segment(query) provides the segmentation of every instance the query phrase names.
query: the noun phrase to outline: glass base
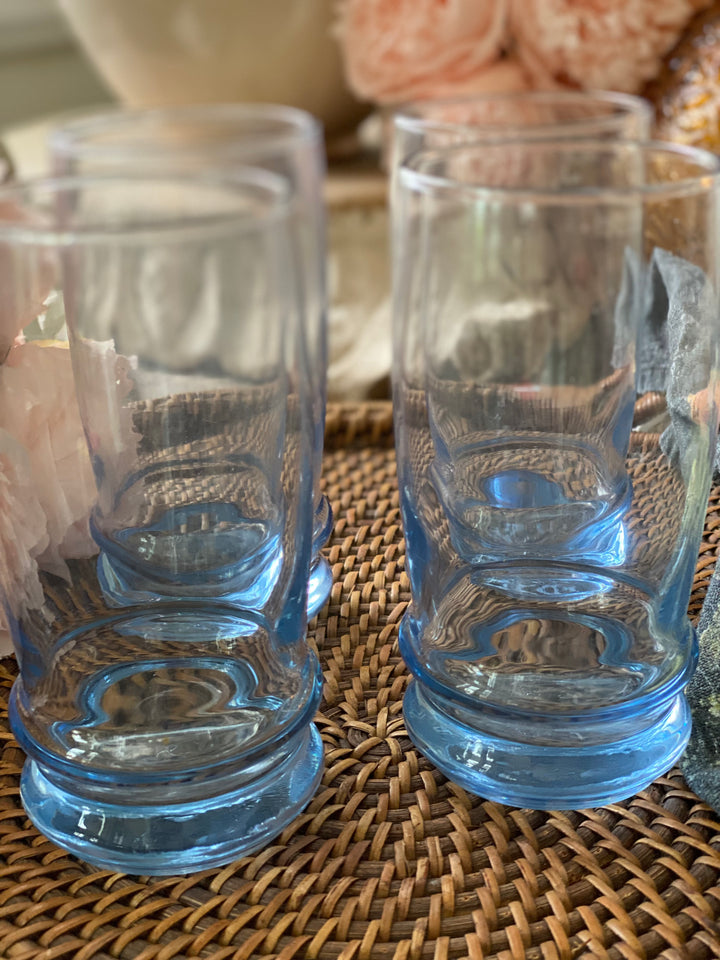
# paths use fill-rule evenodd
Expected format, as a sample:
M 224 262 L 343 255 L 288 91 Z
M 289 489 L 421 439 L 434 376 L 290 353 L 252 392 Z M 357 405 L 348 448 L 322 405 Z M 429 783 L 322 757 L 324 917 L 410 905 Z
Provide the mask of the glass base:
M 265 765 L 266 773 L 256 780 L 206 799 L 196 799 L 191 802 L 135 805 L 111 802 L 87 795 L 88 782 L 62 777 L 62 785 L 47 777 L 36 761 L 28 760 L 23 769 L 20 792 L 26 812 L 37 828 L 57 845 L 93 865 L 139 875 L 174 875 L 221 866 L 260 849 L 287 826 L 312 798 L 321 778 L 323 763 L 322 741 L 313 723 L 297 734 L 295 748 L 284 746 L 277 765 Z
M 331 506 L 327 496 L 321 495 L 318 500 L 315 510 L 313 522 L 312 547 L 314 556 L 323 547 L 329 538 L 332 530 L 334 520 Z
M 313 530 L 313 554 L 308 585 L 307 606 L 307 615 L 310 620 L 322 607 L 328 599 L 332 585 L 332 574 L 329 564 L 319 552 L 327 541 L 331 533 L 333 524 L 333 512 L 327 497 L 323 495 L 319 499 L 315 512 Z
M 562 718 L 556 720 L 552 746 L 544 744 L 539 736 L 532 742 L 507 739 L 477 729 L 483 718 L 478 710 L 477 725 L 464 722 L 458 715 L 466 714 L 414 679 L 405 693 L 403 711 L 407 732 L 420 751 L 450 779 L 470 792 L 491 800 L 513 806 L 548 810 L 588 808 L 626 799 L 647 786 L 658 776 L 666 772 L 681 756 L 689 739 L 691 726 L 689 709 L 683 694 L 674 698 L 648 722 L 641 717 L 623 720 L 621 724 L 587 723 L 587 736 L 579 717 L 568 718 L 565 743 L 558 744 L 557 731 L 562 725 Z M 519 732 L 518 717 L 507 717 L 507 732 Z
M 307 616 L 309 620 L 317 614 L 327 601 L 332 587 L 333 580 L 330 565 L 324 557 L 318 556 L 313 560 L 308 583 L 307 604 Z

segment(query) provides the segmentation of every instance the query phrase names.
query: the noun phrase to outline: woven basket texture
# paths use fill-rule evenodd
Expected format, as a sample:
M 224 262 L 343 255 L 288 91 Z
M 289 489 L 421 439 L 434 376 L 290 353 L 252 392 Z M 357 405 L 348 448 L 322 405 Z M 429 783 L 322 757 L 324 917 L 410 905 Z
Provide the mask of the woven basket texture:
M 448 781 L 414 749 L 404 730 L 401 706 L 408 675 L 397 650 L 397 627 L 410 598 L 399 514 L 390 404 L 330 405 L 323 481 L 335 513 L 335 529 L 327 550 L 335 579 L 329 603 L 311 625 L 310 636 L 324 668 L 325 692 L 318 724 L 326 747 L 326 770 L 321 787 L 305 812 L 261 852 L 225 867 L 185 877 L 138 878 L 92 869 L 57 848 L 31 826 L 20 805 L 18 784 L 23 758 L 7 727 L 7 696 L 17 668 L 12 660 L 0 661 L 0 957 L 4 960 L 173 960 L 177 958 L 312 960 L 482 960 L 569 960 L 578 956 L 606 960 L 694 959 L 720 957 L 720 822 L 674 770 L 628 801 L 593 810 L 549 812 L 513 809 L 471 795 Z M 715 563 L 720 526 L 720 488 L 714 488 L 691 601 L 691 615 L 696 618 Z

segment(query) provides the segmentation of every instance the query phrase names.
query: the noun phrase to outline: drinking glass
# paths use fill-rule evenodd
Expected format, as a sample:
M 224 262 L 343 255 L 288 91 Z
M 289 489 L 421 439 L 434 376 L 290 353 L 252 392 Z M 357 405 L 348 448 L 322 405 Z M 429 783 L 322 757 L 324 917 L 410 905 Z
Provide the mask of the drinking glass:
M 402 654 L 414 677 L 403 700 L 406 725 L 412 740 L 446 775 L 471 791 L 501 802 L 537 808 L 586 807 L 629 796 L 673 765 L 688 741 L 690 722 L 684 691 L 696 661 L 696 642 L 686 612 L 707 501 L 716 432 L 718 159 L 702 151 L 636 142 L 541 140 L 531 138 L 419 151 L 400 168 L 396 218 L 394 399 L 400 493 L 412 602 L 399 630 Z
M 49 145 L 54 169 L 61 174 L 131 173 L 159 175 L 217 170 L 228 174 L 241 165 L 261 167 L 288 179 L 293 192 L 292 224 L 302 269 L 303 290 L 315 418 L 315 439 L 312 463 L 315 505 L 313 536 L 313 558 L 308 585 L 308 615 L 313 616 L 326 601 L 332 582 L 331 568 L 319 552 L 329 537 L 333 521 L 330 504 L 320 490 L 324 428 L 327 358 L 324 211 L 322 189 L 325 167 L 324 147 L 321 126 L 309 113 L 289 107 L 264 104 L 224 104 L 127 111 L 113 111 L 76 117 L 51 132 Z
M 67 320 L 77 401 L 77 444 L 86 439 L 96 487 L 88 499 L 89 524 L 59 544 L 29 535 L 39 520 L 32 486 L 18 491 L 17 535 L 0 542 L 0 582 L 21 675 L 12 690 L 10 717 L 13 733 L 28 757 L 22 776 L 22 800 L 31 819 L 53 841 L 90 862 L 131 873 L 174 874 L 224 863 L 265 843 L 293 818 L 312 795 L 320 777 L 323 750 L 312 720 L 322 692 L 319 665 L 306 640 L 306 589 L 312 549 L 314 400 L 295 250 L 292 203 L 285 180 L 261 170 L 237 169 L 232 179 L 60 178 L 0 190 L 0 254 L 4 310 L 22 318 L 62 302 Z M 41 501 L 60 503 L 75 480 L 59 462 L 54 475 L 42 479 Z M 21 469 L 22 450 L 8 460 L 3 446 L 5 476 Z M 63 431 L 72 430 L 73 410 L 63 411 Z

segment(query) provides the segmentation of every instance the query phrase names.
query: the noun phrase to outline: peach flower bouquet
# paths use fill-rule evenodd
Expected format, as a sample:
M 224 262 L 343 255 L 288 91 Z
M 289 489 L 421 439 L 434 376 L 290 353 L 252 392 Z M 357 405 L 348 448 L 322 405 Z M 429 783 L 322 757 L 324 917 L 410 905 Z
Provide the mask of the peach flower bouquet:
M 604 89 L 637 94 L 657 74 L 664 55 L 672 48 L 693 16 L 710 5 L 711 0 L 338 0 L 335 32 L 341 47 L 348 83 L 358 97 L 381 104 L 483 93 L 496 93 L 551 88 Z

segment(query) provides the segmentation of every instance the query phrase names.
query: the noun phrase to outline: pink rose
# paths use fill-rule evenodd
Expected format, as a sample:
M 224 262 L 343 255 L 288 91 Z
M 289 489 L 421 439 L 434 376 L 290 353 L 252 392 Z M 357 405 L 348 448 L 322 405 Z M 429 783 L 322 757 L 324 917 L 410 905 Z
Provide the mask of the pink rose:
M 43 311 L 43 302 L 52 288 L 56 270 L 56 264 L 49 251 L 43 251 L 41 247 L 36 248 L 32 264 L 28 261 L 26 269 L 18 269 L 17 252 L 9 243 L 0 241 L 0 364 L 4 360 L 14 342 L 21 340 L 20 334 L 23 328 Z M 0 202 L 0 221 L 35 222 L 29 214 L 13 204 Z
M 69 576 L 65 559 L 91 557 L 98 549 L 89 532 L 89 515 L 98 495 L 77 402 L 70 352 L 66 345 L 31 342 L 13 346 L 0 370 L 0 584 L 14 616 L 43 605 L 39 568 L 63 577 Z M 131 362 L 116 354 L 110 343 L 93 345 L 94 361 L 87 377 L 85 402 L 93 411 L 93 420 L 116 470 L 123 471 L 136 453 L 138 434 L 133 430 L 131 410 L 121 403 L 135 384 L 130 376 Z M 10 653 L 8 628 L 0 608 L 0 656 Z
M 507 0 L 343 0 L 339 6 L 336 30 L 343 53 L 348 83 L 359 97 L 385 103 L 431 96 L 448 95 L 454 90 L 470 92 L 481 89 L 470 86 L 500 55 L 506 36 Z M 517 74 L 504 76 L 508 82 L 517 82 Z
M 509 25 L 517 56 L 533 78 L 536 86 L 544 83 L 548 75 L 559 81 L 587 89 L 606 89 L 634 93 L 658 73 L 662 58 L 674 44 L 695 12 L 709 5 L 710 0 L 510 0 Z
M 31 477 L 28 494 L 36 497 L 41 505 L 49 541 L 37 557 L 43 568 L 62 576 L 68 572 L 63 558 L 90 556 L 97 550 L 88 529 L 89 514 L 96 497 L 96 490 L 77 404 L 69 349 L 65 346 L 51 346 L 31 342 L 12 348 L 6 362 L 0 369 L 0 426 L 10 433 L 27 451 Z
M 480 96 L 484 95 L 521 92 L 531 89 L 532 83 L 529 74 L 516 58 L 505 57 L 461 81 L 428 80 L 426 84 L 419 83 L 411 96 L 413 100 L 423 100 Z M 550 79 L 545 87 L 557 86 Z
M 26 451 L 6 430 L 0 429 L 0 587 L 13 616 L 19 616 L 26 610 L 40 607 L 43 603 L 43 595 L 38 573 L 37 557 L 45 550 L 49 542 L 43 509 L 33 491 L 30 462 Z M 13 652 L 10 635 L 4 612 L 0 607 L 0 656 L 5 656 Z

